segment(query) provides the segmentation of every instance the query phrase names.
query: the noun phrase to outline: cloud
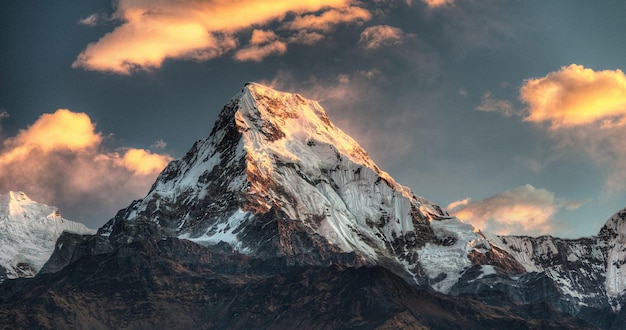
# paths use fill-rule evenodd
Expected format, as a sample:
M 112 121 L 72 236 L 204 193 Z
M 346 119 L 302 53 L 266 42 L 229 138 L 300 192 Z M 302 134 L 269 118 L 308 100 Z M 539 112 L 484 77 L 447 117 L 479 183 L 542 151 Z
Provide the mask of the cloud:
M 272 31 L 254 30 L 250 39 L 249 46 L 240 50 L 235 53 L 234 58 L 239 61 L 253 61 L 260 62 L 265 58 L 272 55 L 279 55 L 284 54 L 287 50 L 287 46 L 285 43 L 278 40 L 278 36 Z
M 597 71 L 576 64 L 571 64 L 543 77 L 526 80 L 520 91 L 520 99 L 528 105 L 528 112 L 525 121 L 541 124 L 548 123 L 548 135 L 557 142 L 557 150 L 567 150 L 586 153 L 596 164 L 608 168 L 608 175 L 605 185 L 609 194 L 624 190 L 626 182 L 626 129 L 626 78 L 621 69 Z
M 106 14 L 102 13 L 95 13 L 85 18 L 79 19 L 78 23 L 82 25 L 93 27 L 101 24 L 101 23 L 109 21 L 109 17 Z
M 446 208 L 448 210 L 452 210 L 457 209 L 457 208 L 466 206 L 470 203 L 471 199 L 469 197 L 462 200 L 455 201 L 449 204 Z
M 302 31 L 298 31 L 297 33 L 289 37 L 289 39 L 288 39 L 290 43 L 295 43 L 299 44 L 310 45 L 314 44 L 324 39 L 324 35 L 320 34 L 322 33 L 314 32 Z
M 2 121 L 10 117 L 9 113 L 5 110 L 1 108 L 0 109 L 0 131 L 1 133 L 3 129 L 2 126 Z
M 151 148 L 156 149 L 163 149 L 167 147 L 167 143 L 162 139 L 158 139 L 160 140 L 154 141 L 156 142 L 151 145 Z
M 482 97 L 482 101 L 480 105 L 476 107 L 476 110 L 488 112 L 494 112 L 499 113 L 507 117 L 518 114 L 518 111 L 515 110 L 513 106 L 509 101 L 501 99 L 494 99 L 491 92 L 487 90 Z
M 359 7 L 349 6 L 350 0 L 316 0 L 302 1 L 280 0 L 270 3 L 248 0 L 233 1 L 203 0 L 172 0 L 160 1 L 138 0 L 120 0 L 115 2 L 116 10 L 112 17 L 122 23 L 111 32 L 106 34 L 96 42 L 88 44 L 71 66 L 77 68 L 126 74 L 141 69 L 159 68 L 166 59 L 179 59 L 206 60 L 220 56 L 237 48 L 239 43 L 235 36 L 237 32 L 270 23 L 281 22 L 283 32 L 291 31 L 285 40 L 292 40 L 294 35 L 300 35 L 296 40 L 306 44 L 318 39 L 319 35 L 301 35 L 302 29 L 309 31 L 327 32 L 339 23 L 367 21 L 370 17 L 369 11 Z M 285 45 L 277 42 L 255 48 L 251 47 L 238 56 L 240 58 L 254 60 L 267 53 L 276 54 Z M 84 23 L 89 23 L 95 20 L 88 17 Z
M 595 71 L 578 64 L 572 64 L 543 77 L 526 80 L 520 91 L 520 99 L 527 104 L 529 113 L 525 120 L 538 123 L 543 122 L 550 123 L 553 129 L 591 124 L 600 122 L 603 126 L 623 126 L 626 122 L 626 77 L 620 69 L 614 70 Z
M 296 17 L 293 21 L 287 23 L 282 27 L 292 30 L 303 30 L 327 32 L 333 29 L 337 24 L 343 23 L 368 21 L 372 18 L 370 12 L 363 8 L 350 6 L 344 8 L 328 10 L 319 15 L 315 15 L 313 14 Z
M 115 164 L 119 166 L 124 167 L 132 171 L 136 175 L 149 175 L 160 172 L 172 159 L 169 155 L 152 154 L 150 150 L 140 149 L 128 149 L 121 158 L 115 160 Z
M 76 113 L 66 109 L 59 109 L 55 113 L 42 115 L 30 126 L 21 130 L 14 136 L 4 140 L 0 149 L 0 191 L 18 190 L 27 192 L 33 199 L 69 210 L 69 215 L 74 216 L 73 220 L 83 221 L 94 227 L 101 225 L 106 218 L 96 219 L 81 218 L 101 211 L 103 217 L 112 217 L 116 210 L 146 193 L 158 174 L 173 157 L 166 154 L 155 154 L 148 150 L 131 148 L 108 149 L 103 146 L 104 136 L 95 130 L 95 125 L 86 113 Z
M 454 0 L 423 0 L 424 3 L 430 8 L 435 8 L 447 6 L 452 5 L 454 2 Z
M 239 61 L 251 61 L 260 62 L 267 57 L 273 55 L 279 55 L 284 54 L 287 50 L 287 45 L 283 42 L 279 41 L 275 41 L 264 45 L 255 45 L 244 48 L 240 50 L 235 53 L 234 58 Z
M 503 235 L 514 234 L 540 235 L 549 233 L 555 226 L 553 215 L 562 208 L 569 210 L 577 209 L 582 203 L 563 200 L 555 197 L 554 193 L 541 188 L 536 188 L 531 185 L 527 184 L 506 191 L 500 192 L 495 195 L 473 203 L 469 198 L 451 203 L 448 207 L 449 213 L 483 230 Z
M 252 45 L 256 45 L 263 44 L 269 42 L 274 41 L 279 38 L 278 37 L 273 31 L 269 31 L 254 29 L 250 41 L 251 46 Z
M 386 46 L 390 46 L 399 44 L 403 42 L 405 38 L 412 35 L 406 35 L 401 29 L 386 25 L 379 25 L 373 26 L 367 28 L 361 33 L 359 42 L 365 49 L 377 49 Z

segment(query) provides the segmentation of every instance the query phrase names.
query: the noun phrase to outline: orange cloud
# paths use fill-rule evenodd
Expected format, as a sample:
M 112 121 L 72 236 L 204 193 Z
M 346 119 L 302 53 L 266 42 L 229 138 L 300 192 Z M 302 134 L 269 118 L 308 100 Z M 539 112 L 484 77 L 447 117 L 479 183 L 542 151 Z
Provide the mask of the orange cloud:
M 345 23 L 359 21 L 366 21 L 372 18 L 369 11 L 359 7 L 346 7 L 344 8 L 328 10 L 320 15 L 306 15 L 297 17 L 292 21 L 284 25 L 285 28 L 292 30 L 303 30 L 326 31 L 330 30 L 340 23 Z
M 279 38 L 278 37 L 273 31 L 269 31 L 254 29 L 250 41 L 251 46 L 252 45 L 257 45 L 273 41 L 274 41 Z
M 8 139 L 3 142 L 4 147 L 4 151 L 0 158 L 0 164 L 12 161 L 17 158 L 25 158 L 32 149 L 39 149 L 45 152 L 62 149 L 77 151 L 95 147 L 101 142 L 102 138 L 100 134 L 94 132 L 95 127 L 91 122 L 90 118 L 85 113 L 74 113 L 66 109 L 59 109 L 53 114 L 44 114 L 31 126 L 24 130 L 20 130 L 17 136 Z
M 184 59 L 206 60 L 220 56 L 237 47 L 237 40 L 233 37 L 233 33 L 243 29 L 271 22 L 284 20 L 287 13 L 302 14 L 326 10 L 321 16 L 296 16 L 295 22 L 324 29 L 331 25 L 333 19 L 345 22 L 351 19 L 362 19 L 370 14 L 362 8 L 346 7 L 350 0 L 314 0 L 302 1 L 280 0 L 269 3 L 250 0 L 229 1 L 205 0 L 182 1 L 178 0 L 161 1 L 139 0 L 119 0 L 113 17 L 119 20 L 122 24 L 96 42 L 88 45 L 73 63 L 73 67 L 124 74 L 128 74 L 134 70 L 160 67 L 164 60 L 173 58 Z
M 54 114 L 44 114 L 32 125 L 25 130 L 21 130 L 16 137 L 5 142 L 5 144 L 12 144 L 30 147 L 35 146 L 41 148 L 45 151 L 61 148 L 66 148 L 72 150 L 79 150 L 96 146 L 101 142 L 102 138 L 100 134 L 94 132 L 95 126 L 90 119 L 85 113 L 74 113 L 67 109 L 58 109 Z
M 529 105 L 529 114 L 524 120 L 535 122 L 549 122 L 552 128 L 580 126 L 600 122 L 606 127 L 616 125 L 620 126 L 626 123 L 626 77 L 620 69 L 613 70 L 595 71 L 575 63 L 540 78 L 529 79 L 524 84 L 520 91 L 521 100 Z
M 376 49 L 385 46 L 395 45 L 401 43 L 406 36 L 404 32 L 400 29 L 395 27 L 384 25 L 379 25 L 366 28 L 361 34 L 359 43 L 364 47 L 368 49 Z
M 111 217 L 116 210 L 126 205 L 129 201 L 145 194 L 158 174 L 173 157 L 165 154 L 155 154 L 143 149 L 123 148 L 117 150 L 108 150 L 102 145 L 103 135 L 95 130 L 95 125 L 86 113 L 76 113 L 66 109 L 59 109 L 55 113 L 42 115 L 33 124 L 22 130 L 16 136 L 5 139 L 0 148 L 0 191 L 18 190 L 28 192 L 35 200 L 74 211 L 72 219 L 88 221 L 93 219 L 81 219 L 81 216 L 94 216 L 88 212 L 95 210 L 102 210 L 108 212 L 106 216 Z M 91 223 L 91 227 L 97 227 L 103 223 Z
M 596 164 L 606 167 L 608 171 L 606 186 L 609 194 L 624 190 L 626 179 L 626 131 L 624 127 L 626 123 L 626 77 L 621 69 L 597 71 L 575 64 L 571 64 L 543 77 L 526 80 L 520 91 L 520 99 L 528 105 L 528 115 L 523 120 L 538 123 L 548 123 L 550 136 L 558 142 L 559 149 L 586 153 Z
M 280 41 L 276 41 L 263 45 L 253 45 L 246 48 L 240 50 L 235 53 L 234 58 L 239 61 L 251 61 L 260 62 L 265 58 L 272 55 L 279 55 L 284 53 L 288 50 L 286 44 Z
M 150 175 L 162 171 L 165 167 L 173 158 L 168 155 L 153 154 L 151 151 L 143 149 L 128 149 L 122 158 L 117 161 L 117 164 L 123 166 L 132 171 L 137 175 Z
M 448 207 L 450 214 L 470 223 L 476 227 L 489 232 L 504 235 L 513 233 L 533 235 L 548 234 L 554 227 L 553 216 L 559 209 L 564 208 L 570 210 L 579 207 L 581 203 L 570 202 L 555 198 L 554 193 L 528 184 L 513 189 L 498 193 L 491 197 L 475 202 L 468 199 L 451 203 Z
M 287 45 L 283 42 L 277 40 L 278 36 L 272 31 L 254 30 L 250 39 L 249 46 L 240 50 L 235 53 L 234 58 L 239 61 L 253 61 L 260 62 L 265 58 L 272 55 L 279 55 L 284 54 L 287 50 Z
M 454 3 L 454 0 L 423 0 L 423 2 L 427 4 L 429 8 L 434 8 L 446 6 L 450 5 Z

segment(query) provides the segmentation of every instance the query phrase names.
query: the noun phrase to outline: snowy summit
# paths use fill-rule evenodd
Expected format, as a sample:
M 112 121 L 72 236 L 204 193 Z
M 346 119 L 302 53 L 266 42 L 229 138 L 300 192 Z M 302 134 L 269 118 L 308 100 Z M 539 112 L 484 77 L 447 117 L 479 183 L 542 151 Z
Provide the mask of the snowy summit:
M 92 234 L 96 232 L 81 224 L 63 218 L 58 208 L 35 202 L 24 193 L 11 191 L 4 195 L 0 195 L 0 282 L 5 278 L 32 277 L 41 269 L 55 249 L 55 244 L 59 236 L 65 231 L 81 234 Z
M 407 278 L 421 284 L 429 281 L 436 290 L 447 291 L 459 278 L 463 269 L 472 265 L 471 253 L 483 254 L 490 250 L 490 244 L 473 227 L 447 215 L 440 207 L 413 193 L 379 168 L 360 145 L 331 122 L 320 105 L 297 94 L 281 92 L 256 83 L 249 83 L 224 106 L 209 137 L 196 143 L 184 158 L 173 162 L 163 171 L 147 196 L 123 210 L 98 232 L 102 235 L 111 235 L 122 223 L 147 221 L 157 223 L 172 235 L 206 245 L 226 242 L 238 251 L 254 256 L 270 257 L 288 255 L 318 263 L 322 263 L 341 254 L 354 254 L 361 264 L 390 264 Z

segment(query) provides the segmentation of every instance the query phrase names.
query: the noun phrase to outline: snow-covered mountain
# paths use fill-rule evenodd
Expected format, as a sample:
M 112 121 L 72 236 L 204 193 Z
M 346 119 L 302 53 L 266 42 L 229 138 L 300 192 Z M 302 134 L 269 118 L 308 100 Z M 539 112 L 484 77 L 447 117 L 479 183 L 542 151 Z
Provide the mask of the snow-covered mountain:
M 490 276 L 475 275 L 469 269 L 458 283 L 449 292 L 456 295 L 470 295 L 488 297 L 494 294 L 501 298 L 503 294 L 512 300 L 523 303 L 533 303 L 539 301 L 545 301 L 565 312 L 585 318 L 603 328 L 609 327 L 613 317 L 621 312 L 626 302 L 626 219 L 626 208 L 609 218 L 596 236 L 573 239 L 563 239 L 550 236 L 531 237 L 525 236 L 505 236 L 487 235 L 492 245 L 500 248 L 508 253 L 524 266 L 526 273 L 515 277 L 494 274 Z
M 135 202 L 100 229 L 99 235 L 114 235 L 131 222 L 156 222 L 168 235 L 186 239 L 202 244 L 229 243 L 235 250 L 256 257 L 292 256 L 300 262 L 318 264 L 327 262 L 340 254 L 354 254 L 358 264 L 384 264 L 419 284 L 432 284 L 435 289 L 445 292 L 458 280 L 463 270 L 479 260 L 495 265 L 500 271 L 517 273 L 524 269 L 504 252 L 493 250 L 489 242 L 473 227 L 447 215 L 440 207 L 413 193 L 379 168 L 360 145 L 332 123 L 318 103 L 294 94 L 280 92 L 256 83 L 249 83 L 229 101 L 222 111 L 209 137 L 196 143 L 184 158 L 170 163 L 161 174 L 146 197 Z
M 65 231 L 81 234 L 94 234 L 96 230 L 91 230 L 82 224 L 64 219 L 57 208 L 32 201 L 25 193 L 9 191 L 6 195 L 0 195 L 0 283 L 6 278 L 11 279 L 21 277 L 32 277 L 41 269 L 55 249 L 55 244 L 60 235 Z
M 195 143 L 185 157 L 170 163 L 160 175 L 145 198 L 133 202 L 91 236 L 63 234 L 41 273 L 54 273 L 79 260 L 86 262 L 84 256 L 110 256 L 118 254 L 130 258 L 126 253 L 144 244 L 176 245 L 181 239 L 233 254 L 229 258 L 241 261 L 243 265 L 220 264 L 215 255 L 201 258 L 218 269 L 231 271 L 252 266 L 244 260 L 261 261 L 279 271 L 294 265 L 317 266 L 339 265 L 346 266 L 378 265 L 384 267 L 412 284 L 429 287 L 442 293 L 478 300 L 497 306 L 541 306 L 549 304 L 569 314 L 581 317 L 605 329 L 626 320 L 622 307 L 625 301 L 626 271 L 621 270 L 626 260 L 626 210 L 610 218 L 597 236 L 573 240 L 550 237 L 497 236 L 484 233 L 442 211 L 440 207 L 399 184 L 377 166 L 364 149 L 331 122 L 320 105 L 297 94 L 280 92 L 256 83 L 249 83 L 224 106 L 209 136 Z M 187 260 L 188 256 L 166 251 L 167 258 Z M 552 314 L 542 307 L 521 317 L 544 311 L 549 318 Z M 260 266 L 256 271 L 265 272 L 266 268 Z

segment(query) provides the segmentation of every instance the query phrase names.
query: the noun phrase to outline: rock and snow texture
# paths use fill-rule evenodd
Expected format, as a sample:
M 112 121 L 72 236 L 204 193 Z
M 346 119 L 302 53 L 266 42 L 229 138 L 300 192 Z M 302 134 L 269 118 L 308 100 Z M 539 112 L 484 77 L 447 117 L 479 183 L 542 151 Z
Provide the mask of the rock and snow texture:
M 606 245 L 606 281 L 605 283 L 607 294 L 612 299 L 618 298 L 623 295 L 626 289 L 626 209 L 616 214 L 608 220 L 600 232 L 600 237 Z
M 11 191 L 5 195 L 0 195 L 0 270 L 5 269 L 7 278 L 11 279 L 21 277 L 32 277 L 41 269 L 55 249 L 55 244 L 59 236 L 65 231 L 81 234 L 94 234 L 96 230 L 91 230 L 82 224 L 64 219 L 57 208 L 32 201 L 24 192 L 15 192 Z M 0 279 L 5 275 L 0 271 Z
M 562 239 L 549 236 L 534 237 L 520 236 L 488 236 L 493 245 L 500 246 L 522 264 L 528 272 L 542 273 L 552 279 L 564 297 L 576 306 L 571 312 L 577 313 L 582 307 L 610 307 L 615 311 L 620 310 L 625 300 L 626 282 L 626 229 L 626 208 L 613 216 L 607 221 L 597 236 L 575 239 Z
M 414 194 L 377 167 L 362 147 L 331 122 L 320 105 L 297 94 L 285 93 L 254 83 L 249 83 L 224 106 L 209 137 L 196 143 L 184 158 L 173 162 L 163 171 L 146 197 L 133 203 L 100 229 L 100 235 L 112 235 L 128 221 L 150 221 L 158 223 L 169 235 L 191 240 L 201 244 L 215 244 L 223 240 L 242 253 L 268 257 L 283 255 L 301 256 L 307 262 L 321 262 L 339 253 L 353 253 L 365 264 L 382 264 L 401 269 L 418 283 L 431 283 L 437 289 L 444 292 L 452 286 L 465 268 L 472 264 L 471 254 L 482 254 L 490 249 L 489 243 L 470 226 L 444 213 L 440 207 Z

